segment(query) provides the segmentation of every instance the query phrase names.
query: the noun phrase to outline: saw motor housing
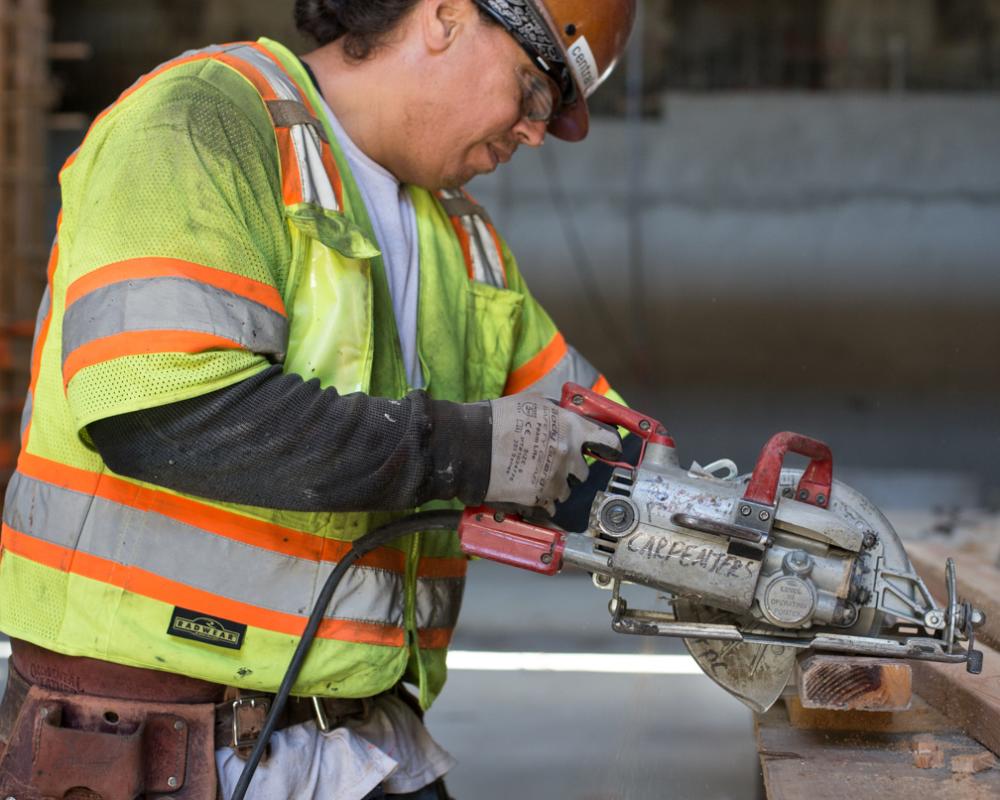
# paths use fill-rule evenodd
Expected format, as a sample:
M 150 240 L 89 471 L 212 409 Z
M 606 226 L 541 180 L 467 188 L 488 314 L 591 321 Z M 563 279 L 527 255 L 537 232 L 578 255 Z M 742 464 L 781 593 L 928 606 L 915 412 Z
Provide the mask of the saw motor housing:
M 611 572 L 626 581 L 660 589 L 702 604 L 741 615 L 749 615 L 775 627 L 797 630 L 819 625 L 850 628 L 859 622 L 859 608 L 873 591 L 871 561 L 878 538 L 870 537 L 871 548 L 865 551 L 863 534 L 829 522 L 821 533 L 808 527 L 817 515 L 810 506 L 785 496 L 779 500 L 774 526 L 755 541 L 730 521 L 744 519 L 752 509 L 742 501 L 743 487 L 738 480 L 714 478 L 710 473 L 681 470 L 670 449 L 655 447 L 648 451 L 644 466 L 632 473 L 617 469 L 606 492 L 597 495 L 589 524 L 596 552 L 607 555 Z M 762 514 L 772 514 L 756 509 L 758 523 Z

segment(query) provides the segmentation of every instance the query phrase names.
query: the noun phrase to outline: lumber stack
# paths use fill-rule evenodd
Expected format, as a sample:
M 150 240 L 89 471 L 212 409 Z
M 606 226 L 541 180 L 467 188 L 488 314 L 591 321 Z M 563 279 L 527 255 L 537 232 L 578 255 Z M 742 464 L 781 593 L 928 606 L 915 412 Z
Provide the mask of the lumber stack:
M 49 23 L 46 0 L 0 0 L 0 490 L 5 485 L 18 445 L 21 413 L 28 376 L 33 319 L 44 284 L 46 255 L 45 204 L 46 198 L 45 143 L 53 97 L 49 69 Z

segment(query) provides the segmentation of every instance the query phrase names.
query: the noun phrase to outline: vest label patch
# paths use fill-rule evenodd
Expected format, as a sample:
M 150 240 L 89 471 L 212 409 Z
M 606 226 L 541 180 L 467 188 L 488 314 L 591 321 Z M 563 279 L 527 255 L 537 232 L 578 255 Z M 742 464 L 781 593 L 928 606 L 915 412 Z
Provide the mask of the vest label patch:
M 210 616 L 196 611 L 175 607 L 173 611 L 167 633 L 174 636 L 216 646 L 237 650 L 241 648 L 247 627 L 246 625 Z

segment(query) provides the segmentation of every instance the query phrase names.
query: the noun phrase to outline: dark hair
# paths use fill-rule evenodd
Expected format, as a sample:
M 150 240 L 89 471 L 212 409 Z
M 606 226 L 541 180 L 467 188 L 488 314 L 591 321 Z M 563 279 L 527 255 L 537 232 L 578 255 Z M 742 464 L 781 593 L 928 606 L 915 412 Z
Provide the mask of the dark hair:
M 342 38 L 345 53 L 352 59 L 363 60 L 369 57 L 420 0 L 296 0 L 294 10 L 295 22 L 300 32 L 313 39 L 321 46 Z

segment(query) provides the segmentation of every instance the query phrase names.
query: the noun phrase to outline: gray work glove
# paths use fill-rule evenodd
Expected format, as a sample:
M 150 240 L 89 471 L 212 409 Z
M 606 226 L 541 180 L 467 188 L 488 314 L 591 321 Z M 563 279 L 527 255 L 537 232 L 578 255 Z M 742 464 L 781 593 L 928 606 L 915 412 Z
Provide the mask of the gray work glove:
M 490 479 L 485 502 L 544 508 L 551 516 L 555 511 L 555 503 L 569 499 L 571 488 L 568 480 L 571 475 L 581 482 L 586 479 L 589 469 L 583 455 L 583 448 L 588 445 L 605 458 L 621 454 L 622 444 L 617 433 L 573 412 L 566 411 L 543 396 L 535 394 L 521 394 L 491 401 L 492 423 L 492 451 Z

